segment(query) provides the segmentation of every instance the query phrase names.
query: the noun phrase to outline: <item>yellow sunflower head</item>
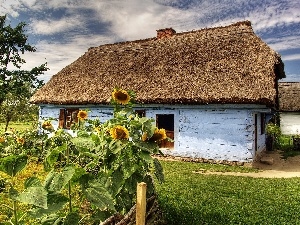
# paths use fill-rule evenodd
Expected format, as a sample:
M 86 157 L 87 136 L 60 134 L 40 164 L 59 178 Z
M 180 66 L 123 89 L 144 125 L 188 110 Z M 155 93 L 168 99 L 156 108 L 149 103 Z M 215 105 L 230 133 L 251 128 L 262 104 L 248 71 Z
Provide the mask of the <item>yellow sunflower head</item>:
M 124 139 L 128 139 L 129 137 L 129 132 L 125 127 L 118 125 L 110 129 L 110 134 L 113 139 L 118 139 L 120 140 Z
M 1 143 L 5 142 L 5 138 L 1 136 L 0 137 L 0 143 Z
M 83 110 L 79 110 L 78 115 L 77 113 L 77 117 L 81 120 L 83 120 L 87 119 L 88 115 L 87 111 Z
M 118 104 L 122 104 L 124 105 L 128 104 L 131 98 L 127 91 L 126 90 L 118 89 L 114 89 L 113 93 L 112 91 L 112 96 L 113 100 L 117 102 Z
M 25 142 L 24 138 L 20 137 L 19 137 L 16 139 L 17 143 L 18 143 L 22 145 L 25 143 Z
M 50 121 L 44 121 L 42 125 L 42 128 L 49 131 L 55 130 L 54 129 Z
M 167 138 L 166 132 L 165 129 L 160 129 L 156 128 L 153 135 L 150 139 L 151 141 L 158 142 L 163 140 Z
M 143 134 L 141 138 L 143 142 L 144 141 L 145 142 L 148 138 L 148 136 L 146 132 L 144 133 Z
M 99 134 L 101 130 L 102 129 L 98 126 L 94 128 L 94 132 L 95 131 Z

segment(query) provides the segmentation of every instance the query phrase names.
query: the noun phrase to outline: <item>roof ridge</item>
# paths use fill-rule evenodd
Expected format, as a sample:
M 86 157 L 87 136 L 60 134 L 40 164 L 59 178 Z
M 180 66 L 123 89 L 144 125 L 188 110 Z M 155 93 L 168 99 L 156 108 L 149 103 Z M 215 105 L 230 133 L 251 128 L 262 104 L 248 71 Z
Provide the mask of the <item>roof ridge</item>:
M 250 33 L 247 29 L 243 28 L 242 29 L 241 28 L 242 32 L 234 32 L 235 34 L 254 33 L 252 29 L 251 22 L 247 20 L 243 21 L 240 21 L 233 24 L 228 25 L 224 26 L 205 28 L 189 31 L 177 33 L 174 34 L 173 37 L 177 37 L 188 34 L 199 33 L 206 31 L 212 31 L 217 29 L 221 30 L 222 29 L 233 27 L 238 27 L 242 25 L 246 25 L 251 28 L 252 31 Z M 158 39 L 155 37 L 150 37 L 150 38 L 134 40 L 132 41 L 122 41 L 114 43 L 110 43 L 93 47 L 88 48 L 88 52 L 89 51 L 96 48 L 103 47 L 108 47 L 120 45 L 125 45 L 131 43 L 133 44 L 144 43 L 156 40 Z M 212 34 L 212 36 L 218 37 L 225 36 L 229 36 L 229 34 L 227 33 L 223 33 L 225 34 L 219 35 Z M 166 40 L 165 38 L 163 41 Z

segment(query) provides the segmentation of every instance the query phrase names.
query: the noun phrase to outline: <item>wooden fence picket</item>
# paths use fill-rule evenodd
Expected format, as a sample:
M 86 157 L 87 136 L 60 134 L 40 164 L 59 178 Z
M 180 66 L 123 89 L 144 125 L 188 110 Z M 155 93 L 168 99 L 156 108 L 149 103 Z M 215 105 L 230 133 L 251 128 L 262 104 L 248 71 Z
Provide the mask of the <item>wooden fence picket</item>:
M 137 184 L 137 194 L 136 211 L 136 225 L 145 225 L 146 215 L 146 190 L 147 186 L 146 183 L 142 182 Z

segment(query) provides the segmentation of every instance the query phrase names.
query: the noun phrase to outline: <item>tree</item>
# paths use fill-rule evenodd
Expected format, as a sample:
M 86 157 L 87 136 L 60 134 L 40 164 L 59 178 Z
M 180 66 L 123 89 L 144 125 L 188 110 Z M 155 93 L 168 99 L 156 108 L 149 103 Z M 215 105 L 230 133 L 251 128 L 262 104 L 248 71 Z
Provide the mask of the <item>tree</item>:
M 28 98 L 24 97 L 25 96 L 19 95 L 17 96 L 10 93 L 6 94 L 6 99 L 2 103 L 0 106 L 0 114 L 1 120 L 5 122 L 5 130 L 3 131 L 7 131 L 9 123 L 12 121 L 19 119 L 20 120 L 34 120 L 38 113 L 37 106 L 29 103 Z
M 31 93 L 28 91 L 27 84 L 30 84 L 30 88 L 34 89 L 38 88 L 43 85 L 43 81 L 39 80 L 37 77 L 47 71 L 46 63 L 39 66 L 35 67 L 30 70 L 22 70 L 21 65 L 27 62 L 20 56 L 26 52 L 35 52 L 36 48 L 27 43 L 28 37 L 24 34 L 25 30 L 26 23 L 22 22 L 18 24 L 14 29 L 10 25 L 6 25 L 6 16 L 0 16 L 0 86 L 1 90 L 0 95 L 0 106 L 7 99 L 8 95 L 29 97 Z

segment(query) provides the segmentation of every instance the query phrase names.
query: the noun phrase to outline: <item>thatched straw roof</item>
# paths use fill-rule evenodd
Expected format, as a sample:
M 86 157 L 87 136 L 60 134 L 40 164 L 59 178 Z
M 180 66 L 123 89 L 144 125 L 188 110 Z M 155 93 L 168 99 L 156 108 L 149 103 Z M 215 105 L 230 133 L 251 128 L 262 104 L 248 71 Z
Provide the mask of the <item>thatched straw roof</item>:
M 278 90 L 279 88 L 279 110 L 282 111 L 300 111 L 300 82 L 280 82 L 279 85 Z
M 277 79 L 285 77 L 283 66 L 280 56 L 263 42 L 253 31 L 249 21 L 243 21 L 224 27 L 209 28 L 183 33 L 177 33 L 171 28 L 167 29 L 166 38 L 161 38 L 163 30 L 158 30 L 160 38 L 156 38 L 103 45 L 96 47 L 89 48 L 86 53 L 52 77 L 49 82 L 38 91 L 31 99 L 31 103 L 58 104 L 106 104 L 111 96 L 111 91 L 116 87 L 135 91 L 137 95 L 137 101 L 141 103 L 174 104 L 240 103 L 251 103 L 264 104 L 274 106 L 276 99 L 276 85 Z

